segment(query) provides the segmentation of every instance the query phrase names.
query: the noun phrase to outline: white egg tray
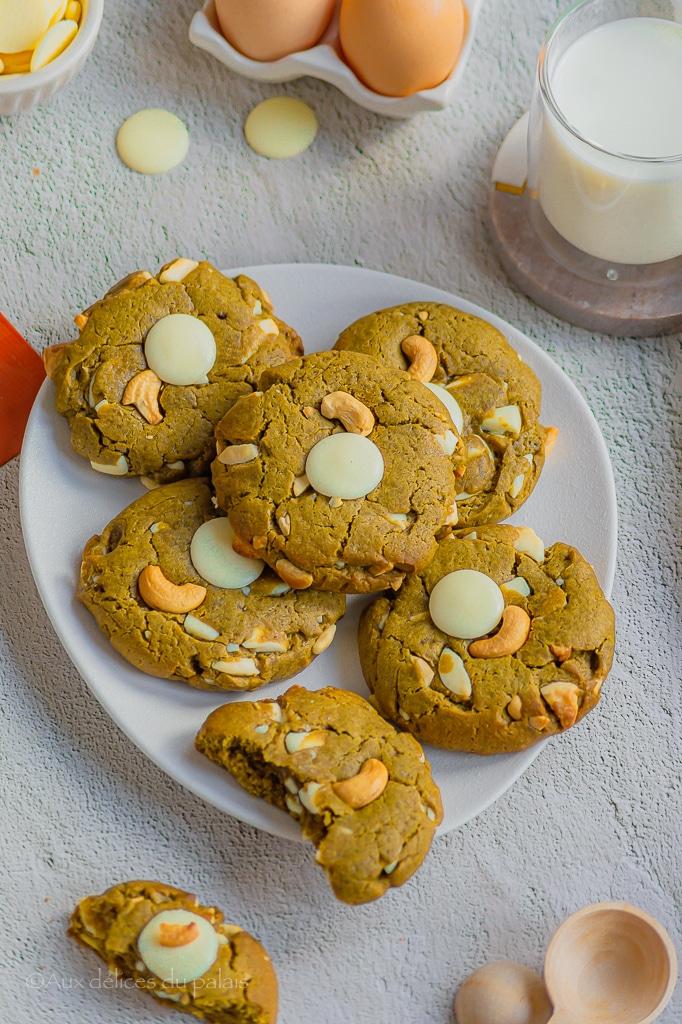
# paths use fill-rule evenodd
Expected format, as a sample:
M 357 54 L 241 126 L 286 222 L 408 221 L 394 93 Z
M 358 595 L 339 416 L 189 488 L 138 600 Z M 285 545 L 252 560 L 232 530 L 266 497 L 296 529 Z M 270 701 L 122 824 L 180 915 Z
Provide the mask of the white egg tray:
M 477 20 L 483 0 L 467 0 L 468 17 L 467 34 L 461 54 L 450 76 L 437 87 L 400 98 L 384 96 L 365 87 L 346 63 L 342 60 L 338 38 L 338 10 L 340 2 L 330 25 L 319 43 L 312 48 L 294 53 L 272 62 L 259 62 L 248 58 L 232 47 L 220 32 L 213 0 L 207 0 L 202 10 L 195 14 L 190 25 L 189 36 L 193 44 L 209 53 L 232 70 L 250 79 L 273 83 L 282 83 L 308 75 L 330 83 L 358 104 L 376 113 L 391 117 L 406 118 L 423 111 L 438 111 L 449 105 L 462 79 L 471 49 Z

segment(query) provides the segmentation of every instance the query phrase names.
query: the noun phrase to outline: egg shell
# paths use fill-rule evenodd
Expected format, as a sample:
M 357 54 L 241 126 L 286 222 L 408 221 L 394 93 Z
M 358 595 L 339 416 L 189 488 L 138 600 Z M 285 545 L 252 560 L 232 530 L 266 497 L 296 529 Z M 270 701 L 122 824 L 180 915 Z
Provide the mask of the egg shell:
M 334 12 L 335 0 L 215 0 L 216 13 L 222 33 L 232 46 L 246 56 L 256 61 L 270 61 L 277 60 L 289 54 L 310 48 L 320 39 L 328 25 Z
M 402 97 L 437 86 L 452 72 L 463 46 L 468 15 L 461 0 L 342 0 L 340 11 L 339 39 L 344 58 L 360 80 L 373 91 L 388 96 Z

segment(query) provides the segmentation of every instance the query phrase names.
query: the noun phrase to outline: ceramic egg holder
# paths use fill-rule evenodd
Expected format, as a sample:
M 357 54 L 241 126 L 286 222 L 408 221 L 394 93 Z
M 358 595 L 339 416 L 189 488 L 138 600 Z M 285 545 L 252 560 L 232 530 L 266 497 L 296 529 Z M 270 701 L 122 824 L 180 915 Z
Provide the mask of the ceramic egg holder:
M 621 903 L 596 903 L 575 913 L 562 924 L 551 941 L 546 955 L 543 981 L 537 973 L 522 965 L 509 961 L 492 962 L 472 974 L 462 985 L 454 1001 L 457 1024 L 649 1024 L 659 1017 L 672 997 L 677 978 L 677 957 L 672 941 L 660 922 L 635 907 Z
M 607 334 L 639 337 L 663 334 L 682 329 L 682 257 L 646 266 L 611 263 L 592 257 L 573 246 L 556 232 L 527 188 L 528 163 L 527 150 L 529 115 L 525 114 L 513 127 L 500 148 L 493 167 L 489 204 L 489 219 L 493 242 L 503 269 L 514 284 L 540 306 L 558 318 L 588 330 Z
M 468 19 L 466 36 L 460 56 L 450 76 L 438 86 L 406 97 L 383 96 L 367 88 L 342 59 L 338 38 L 339 3 L 329 26 L 317 45 L 309 49 L 288 55 L 276 61 L 262 62 L 248 58 L 232 47 L 220 32 L 213 0 L 207 0 L 202 10 L 195 14 L 190 25 L 189 37 L 193 44 L 209 53 L 232 70 L 248 78 L 271 83 L 287 82 L 307 75 L 332 84 L 356 103 L 376 113 L 395 118 L 406 118 L 423 111 L 435 111 L 443 109 L 451 102 L 461 82 L 472 46 L 475 27 L 483 0 L 470 0 L 466 4 Z

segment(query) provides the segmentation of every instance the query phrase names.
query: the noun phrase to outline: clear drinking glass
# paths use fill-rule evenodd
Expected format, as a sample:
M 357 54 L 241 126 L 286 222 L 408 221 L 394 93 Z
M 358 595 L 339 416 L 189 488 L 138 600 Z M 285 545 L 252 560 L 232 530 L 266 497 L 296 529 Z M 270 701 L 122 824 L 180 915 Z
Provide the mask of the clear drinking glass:
M 547 250 L 557 262 L 579 278 L 595 281 L 618 281 L 628 286 L 679 280 L 682 266 L 682 152 L 649 157 L 612 150 L 580 134 L 556 97 L 557 68 L 570 45 L 594 29 L 622 19 L 653 18 L 682 25 L 682 0 L 583 0 L 569 9 L 551 28 L 541 50 L 530 115 L 528 139 L 528 175 L 526 191 L 527 217 Z M 662 115 L 682 118 L 682 95 L 661 106 Z M 661 23 L 661 32 L 667 32 L 674 46 L 677 42 L 677 31 Z M 634 59 L 632 69 L 633 76 L 643 73 Z M 678 54 L 682 66 L 682 45 Z

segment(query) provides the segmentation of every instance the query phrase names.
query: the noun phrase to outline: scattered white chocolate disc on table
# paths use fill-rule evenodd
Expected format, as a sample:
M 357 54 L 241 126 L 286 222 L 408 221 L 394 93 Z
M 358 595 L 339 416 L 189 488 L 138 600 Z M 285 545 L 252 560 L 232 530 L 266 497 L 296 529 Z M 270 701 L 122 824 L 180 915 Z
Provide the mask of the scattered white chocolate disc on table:
M 221 938 L 209 921 L 199 915 L 183 909 L 163 910 L 151 919 L 143 929 L 137 939 L 137 947 L 140 958 L 148 969 L 164 982 L 175 985 L 184 985 L 201 977 L 215 962 L 221 942 Z
M 445 633 L 459 639 L 473 639 L 489 633 L 500 621 L 505 605 L 505 600 L 500 588 L 490 576 L 477 570 L 463 569 L 446 574 L 433 588 L 429 603 L 429 611 L 434 624 Z
M 461 436 L 463 429 L 463 416 L 460 406 L 452 394 L 443 386 L 429 382 L 425 382 L 425 386 L 440 400 L 447 410 L 455 427 Z
M 183 160 L 189 148 L 189 135 L 185 124 L 175 115 L 163 109 L 153 108 L 140 111 L 128 118 L 119 129 L 116 141 L 117 151 L 122 161 L 132 170 L 145 174 L 160 174 L 173 168 Z
M 33 53 L 30 64 L 30 71 L 34 72 L 39 70 L 57 57 L 68 47 L 75 37 L 78 31 L 78 25 L 76 21 L 68 20 L 62 20 L 53 25 L 40 40 Z
M 277 97 L 261 102 L 251 111 L 247 118 L 244 129 L 246 141 L 252 149 L 260 155 L 273 159 L 282 159 L 297 156 L 309 147 L 317 134 L 318 126 L 316 115 L 306 103 L 299 99 L 288 97 Z
M 364 497 L 377 487 L 383 478 L 385 466 L 382 453 L 373 441 L 359 434 L 345 432 L 332 434 L 321 440 L 311 449 L 306 461 L 305 473 L 311 487 L 320 494 L 347 500 Z
M 196 530 L 191 542 L 190 555 L 193 565 L 202 578 L 214 586 L 226 589 L 240 589 L 252 583 L 262 574 L 265 564 L 262 560 L 245 557 L 234 551 L 232 546 L 235 538 L 235 533 L 227 518 L 217 518 L 206 522 Z
M 185 385 L 205 383 L 207 373 L 213 368 L 217 353 L 215 339 L 209 327 L 197 317 L 181 313 L 167 315 L 155 323 L 146 336 L 144 349 L 148 365 L 163 382 L 176 385 Z
M 0 0 L 0 52 L 10 54 L 23 52 L 34 48 L 43 35 L 47 32 L 52 14 L 52 9 L 46 0 Z

